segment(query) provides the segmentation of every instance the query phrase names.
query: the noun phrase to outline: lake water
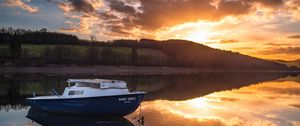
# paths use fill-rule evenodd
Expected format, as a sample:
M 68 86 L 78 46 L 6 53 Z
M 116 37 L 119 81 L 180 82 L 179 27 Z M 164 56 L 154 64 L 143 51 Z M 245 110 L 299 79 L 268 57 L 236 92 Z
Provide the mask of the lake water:
M 273 73 L 205 73 L 207 74 L 187 75 L 158 75 L 144 76 L 140 75 L 130 76 L 69 76 L 61 77 L 50 75 L 0 75 L 0 126 L 18 126 L 61 125 L 63 126 L 70 125 L 74 126 L 79 125 L 86 125 L 111 126 L 115 125 L 126 126 L 139 126 L 143 125 L 148 126 L 192 126 L 196 125 L 217 126 L 277 126 L 300 126 L 300 76 L 287 74 Z M 103 78 L 124 80 L 128 82 L 128 86 L 131 91 L 144 91 L 148 92 L 140 108 L 135 112 L 125 117 L 90 117 L 41 113 L 33 111 L 25 104 L 24 99 L 31 96 L 33 91 L 38 95 L 50 95 L 52 87 L 61 93 L 66 85 L 65 80 L 69 78 Z M 33 120 L 26 118 L 27 114 L 37 115 Z

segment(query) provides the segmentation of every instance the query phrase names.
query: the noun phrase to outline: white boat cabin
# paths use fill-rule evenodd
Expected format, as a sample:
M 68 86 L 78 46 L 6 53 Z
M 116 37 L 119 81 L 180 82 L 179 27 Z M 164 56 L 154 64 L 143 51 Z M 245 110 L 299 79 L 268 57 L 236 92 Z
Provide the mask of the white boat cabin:
M 98 97 L 107 96 L 126 95 L 133 94 L 146 93 L 144 92 L 135 91 L 133 92 L 129 92 L 126 82 L 118 80 L 97 79 L 69 79 L 67 82 L 69 83 L 68 87 L 65 88 L 63 94 L 61 95 L 57 94 L 57 92 L 53 92 L 57 95 L 47 96 L 42 96 L 30 98 L 27 99 L 60 99 L 79 98 Z
M 127 85 L 126 82 L 118 80 L 114 80 L 98 79 L 70 79 L 67 81 L 69 84 L 69 86 L 65 88 L 64 92 L 62 96 L 65 97 L 86 97 L 105 96 L 110 96 L 117 95 L 128 94 L 129 92 L 126 86 Z
M 73 86 L 78 87 L 82 87 L 99 88 L 103 89 L 110 88 L 126 88 L 126 82 L 118 80 L 114 80 L 100 79 L 70 79 L 67 81 L 69 84 L 69 88 L 72 84 L 76 84 Z

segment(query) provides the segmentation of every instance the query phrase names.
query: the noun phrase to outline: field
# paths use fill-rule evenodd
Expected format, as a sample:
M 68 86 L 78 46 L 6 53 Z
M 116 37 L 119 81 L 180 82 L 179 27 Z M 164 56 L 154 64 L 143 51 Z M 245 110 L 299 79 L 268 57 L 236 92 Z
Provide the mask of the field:
M 108 62 L 112 62 L 117 63 L 126 64 L 130 63 L 132 54 L 132 48 L 124 47 L 113 47 L 95 46 L 73 45 L 49 45 L 45 44 L 41 45 L 33 44 L 22 44 L 21 51 L 22 49 L 20 59 L 25 60 L 38 60 L 57 61 L 59 60 L 64 61 L 68 61 L 74 63 L 79 63 L 92 61 L 99 62 L 105 60 Z M 147 64 L 151 64 L 151 62 L 164 62 L 168 58 L 163 52 L 153 49 L 149 49 L 139 48 L 136 50 L 139 62 L 144 62 Z M 0 58 L 5 58 L 9 57 L 9 46 L 6 44 L 0 44 Z M 104 47 L 106 52 L 104 54 Z

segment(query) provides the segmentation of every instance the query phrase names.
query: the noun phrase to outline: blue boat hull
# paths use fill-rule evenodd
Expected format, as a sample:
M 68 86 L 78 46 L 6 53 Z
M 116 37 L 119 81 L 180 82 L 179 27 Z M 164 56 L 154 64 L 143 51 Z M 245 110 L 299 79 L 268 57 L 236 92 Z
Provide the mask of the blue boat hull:
M 144 96 L 144 92 L 139 94 L 120 95 L 114 96 L 106 96 L 96 97 L 80 98 L 58 99 L 27 99 L 27 101 L 33 110 L 34 109 L 50 112 L 58 113 L 71 114 L 87 115 L 91 115 L 116 116 L 124 116 L 129 114 L 135 111 L 141 103 Z
M 31 109 L 28 112 L 26 117 L 39 124 L 43 126 L 134 126 L 130 121 L 123 117 L 110 117 L 104 116 L 106 117 L 100 116 L 90 116 L 72 115 L 60 114 L 54 113 L 50 113 L 42 111 L 39 111 Z

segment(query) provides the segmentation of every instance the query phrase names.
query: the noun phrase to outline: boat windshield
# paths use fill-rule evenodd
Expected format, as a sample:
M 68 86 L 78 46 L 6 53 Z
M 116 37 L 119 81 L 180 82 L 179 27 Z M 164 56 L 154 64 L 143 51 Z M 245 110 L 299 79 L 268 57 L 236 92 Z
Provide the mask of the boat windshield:
M 100 85 L 97 83 L 92 83 L 82 82 L 78 82 L 74 85 L 77 87 L 88 87 L 93 88 L 100 89 Z
M 97 83 L 90 83 L 90 86 L 88 87 L 93 88 L 100 89 L 100 85 Z
M 74 85 L 77 87 L 89 87 L 90 83 L 78 82 Z

